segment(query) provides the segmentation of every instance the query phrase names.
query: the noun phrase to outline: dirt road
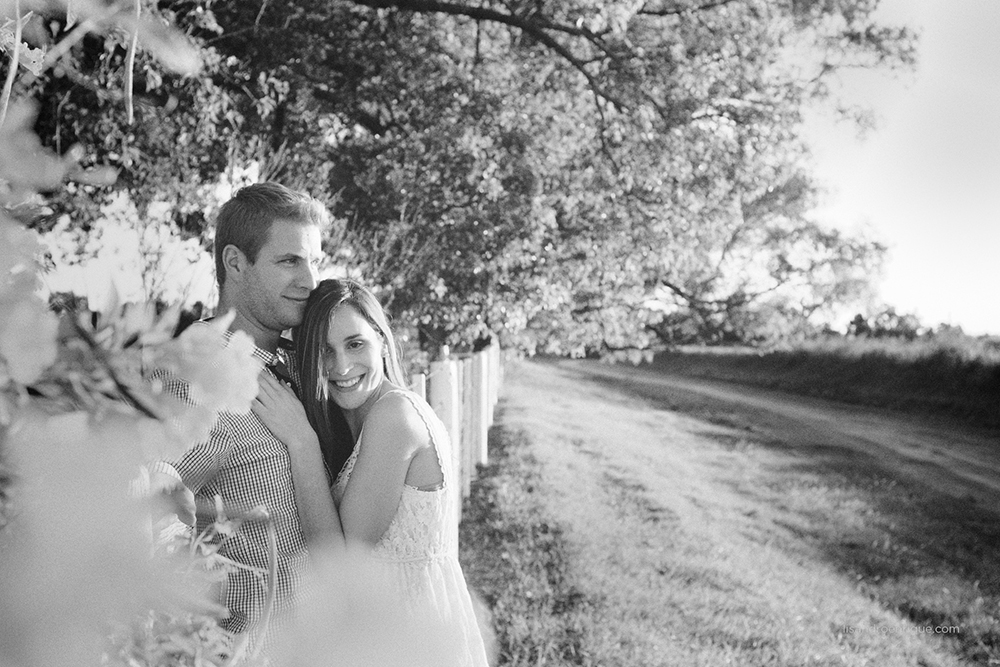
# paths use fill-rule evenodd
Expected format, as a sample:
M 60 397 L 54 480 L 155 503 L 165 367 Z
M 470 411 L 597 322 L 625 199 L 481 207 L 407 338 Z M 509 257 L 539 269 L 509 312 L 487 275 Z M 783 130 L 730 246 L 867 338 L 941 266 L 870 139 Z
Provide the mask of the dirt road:
M 997 434 L 761 390 L 671 376 L 662 372 L 583 361 L 532 361 L 508 364 L 497 424 L 497 441 L 518 443 L 499 453 L 484 486 L 482 531 L 469 538 L 469 570 L 491 597 L 510 588 L 499 609 L 517 608 L 508 620 L 510 656 L 533 644 L 563 657 L 561 664 L 614 666 L 821 665 L 939 666 L 1000 664 L 1000 506 L 1000 443 Z M 521 590 L 523 570 L 550 572 L 535 590 Z M 540 540 L 559 555 L 537 566 Z M 505 526 L 506 543 L 490 542 L 490 526 Z M 946 627 L 950 635 L 920 634 L 919 629 Z M 531 652 L 527 661 L 512 658 L 509 664 L 543 664 Z M 512 511 L 519 518 L 507 526 L 502 518 Z M 525 533 L 532 548 L 517 550 Z M 536 520 L 522 509 L 537 505 Z
M 969 499 L 1000 514 L 1000 433 L 965 427 L 961 424 L 864 408 L 763 389 L 669 375 L 661 372 L 627 366 L 577 361 L 559 363 L 558 368 L 581 377 L 611 384 L 681 410 L 706 414 L 715 421 L 746 430 L 761 439 L 783 443 L 802 449 L 827 450 L 827 454 L 861 455 L 873 465 L 950 496 Z

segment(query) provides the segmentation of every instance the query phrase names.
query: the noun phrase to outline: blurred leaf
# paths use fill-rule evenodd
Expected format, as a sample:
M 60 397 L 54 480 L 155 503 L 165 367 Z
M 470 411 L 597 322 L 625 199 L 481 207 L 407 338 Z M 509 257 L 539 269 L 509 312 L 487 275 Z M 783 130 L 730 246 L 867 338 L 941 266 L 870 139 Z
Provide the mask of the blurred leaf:
M 36 295 L 30 294 L 25 298 L 20 298 L 14 293 L 0 293 L 0 357 L 5 362 L 7 374 L 15 381 L 23 385 L 30 385 L 41 375 L 43 371 L 55 362 L 57 353 L 56 340 L 58 322 L 56 317 Z
M 194 75 L 202 68 L 202 59 L 200 50 L 186 37 L 170 25 L 165 25 L 159 17 L 149 16 L 147 12 L 138 19 L 138 23 L 133 15 L 124 13 L 117 15 L 117 26 L 131 34 L 138 25 L 140 46 L 173 72 L 183 75 Z
M 39 247 L 38 236 L 34 231 L 27 229 L 22 225 L 9 219 L 0 212 L 0 294 L 4 291 L 6 287 L 13 279 L 13 274 L 28 274 L 33 276 L 36 268 L 35 260 Z
M 65 0 L 66 8 L 66 30 L 69 30 L 75 26 L 78 22 L 77 13 L 75 8 L 76 2 L 73 0 Z
M 107 187 L 115 184 L 118 178 L 119 170 L 112 167 L 95 167 L 87 169 L 76 168 L 69 171 L 66 176 L 68 180 L 84 185 L 99 187 Z
M 15 206 L 29 200 L 37 190 L 52 190 L 62 182 L 70 163 L 61 159 L 48 149 L 44 148 L 33 130 L 37 106 L 32 103 L 18 102 L 12 104 L 0 129 L 0 206 Z

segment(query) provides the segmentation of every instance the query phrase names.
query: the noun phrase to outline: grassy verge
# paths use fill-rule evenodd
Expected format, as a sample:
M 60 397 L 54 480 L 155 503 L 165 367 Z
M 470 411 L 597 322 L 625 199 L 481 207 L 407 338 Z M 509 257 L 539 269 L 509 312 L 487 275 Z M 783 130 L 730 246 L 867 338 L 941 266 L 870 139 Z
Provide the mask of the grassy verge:
M 1000 428 L 1000 361 L 997 354 L 972 354 L 957 348 L 900 343 L 887 344 L 841 341 L 794 350 L 762 352 L 754 350 L 717 351 L 701 348 L 659 353 L 653 361 L 653 366 L 689 376 L 725 380 L 805 394 L 861 405 L 888 408 L 904 412 L 916 412 L 960 419 L 970 424 L 990 428 Z
M 468 580 L 492 611 L 499 665 L 584 665 L 581 641 L 587 622 L 583 597 L 568 579 L 568 557 L 560 528 L 549 523 L 534 495 L 540 483 L 538 462 L 530 453 L 524 434 L 494 429 L 491 433 L 490 447 L 491 463 L 482 468 L 466 506 L 461 527 L 463 565 Z

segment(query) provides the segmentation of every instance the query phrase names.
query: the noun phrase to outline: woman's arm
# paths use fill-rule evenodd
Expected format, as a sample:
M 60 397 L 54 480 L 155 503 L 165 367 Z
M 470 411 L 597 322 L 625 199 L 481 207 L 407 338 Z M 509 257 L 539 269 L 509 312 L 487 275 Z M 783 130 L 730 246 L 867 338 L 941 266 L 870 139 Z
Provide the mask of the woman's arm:
M 350 542 L 359 541 L 368 545 L 375 545 L 388 528 L 397 511 L 411 461 L 420 450 L 429 447 L 430 436 L 418 413 L 406 397 L 399 394 L 389 394 L 374 405 L 365 420 L 358 456 L 340 504 L 340 515 L 345 538 Z
M 314 550 L 329 546 L 344 546 L 344 535 L 339 515 L 335 506 L 327 478 L 317 435 L 308 422 L 304 409 L 292 390 L 286 385 L 265 372 L 260 374 L 258 395 L 253 404 L 253 410 L 272 434 L 286 446 L 290 457 L 293 486 L 301 525 L 307 545 Z

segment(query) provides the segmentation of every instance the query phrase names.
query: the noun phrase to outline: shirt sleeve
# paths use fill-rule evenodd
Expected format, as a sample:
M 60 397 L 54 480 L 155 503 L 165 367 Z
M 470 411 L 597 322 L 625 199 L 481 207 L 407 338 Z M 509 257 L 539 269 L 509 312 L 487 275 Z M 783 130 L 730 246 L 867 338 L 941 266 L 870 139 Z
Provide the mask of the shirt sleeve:
M 192 447 L 177 461 L 168 463 L 187 487 L 196 494 L 206 484 L 210 482 L 227 463 L 231 454 L 233 441 L 232 430 L 225 414 L 220 414 L 209 435 L 208 439 Z
M 193 492 L 197 493 L 203 486 L 211 481 L 228 461 L 232 450 L 233 436 L 232 426 L 226 413 L 220 413 L 213 426 L 206 440 L 195 445 L 186 451 L 179 460 L 154 462 L 150 467 L 151 471 L 159 472 L 178 479 Z M 163 391 L 190 405 L 196 404 L 191 398 L 187 382 L 170 374 L 157 370 L 150 374 L 149 379 L 160 382 Z

